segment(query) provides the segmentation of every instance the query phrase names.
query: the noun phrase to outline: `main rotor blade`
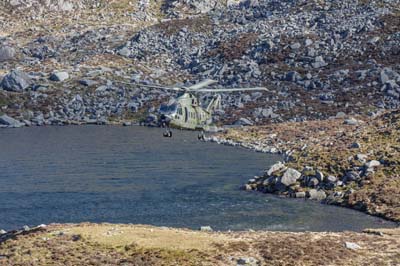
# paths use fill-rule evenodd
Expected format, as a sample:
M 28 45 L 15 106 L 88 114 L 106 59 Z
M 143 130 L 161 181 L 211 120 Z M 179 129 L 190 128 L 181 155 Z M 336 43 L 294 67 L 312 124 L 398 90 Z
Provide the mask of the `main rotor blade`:
M 133 86 L 138 87 L 150 88 L 159 89 L 168 90 L 181 91 L 185 89 L 173 87 L 162 86 L 160 85 L 142 84 L 140 83 L 131 83 L 116 81 L 116 83 L 124 84 Z
M 182 88 L 172 87 L 170 87 L 155 85 L 139 84 L 137 84 L 137 85 L 138 87 L 153 88 L 165 90 L 181 91 L 185 89 Z
M 195 91 L 198 92 L 217 92 L 215 93 L 222 92 L 230 92 L 247 91 L 268 91 L 268 89 L 264 87 L 256 87 L 252 88 L 235 88 L 217 89 L 202 89 Z
M 214 80 L 208 79 L 205 80 L 201 81 L 201 82 L 191 86 L 186 89 L 191 90 L 197 90 L 208 86 L 219 82 Z

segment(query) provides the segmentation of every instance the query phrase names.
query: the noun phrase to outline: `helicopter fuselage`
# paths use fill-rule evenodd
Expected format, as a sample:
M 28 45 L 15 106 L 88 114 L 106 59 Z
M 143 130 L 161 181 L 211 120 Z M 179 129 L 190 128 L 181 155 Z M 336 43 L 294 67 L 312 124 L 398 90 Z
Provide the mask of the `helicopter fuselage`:
M 175 103 L 168 105 L 162 105 L 159 109 L 160 119 L 161 123 L 167 126 L 178 128 L 196 130 L 203 130 L 207 126 L 211 124 L 212 120 L 211 111 L 207 110 L 200 106 L 198 99 L 196 96 L 190 93 L 184 93 L 177 98 Z

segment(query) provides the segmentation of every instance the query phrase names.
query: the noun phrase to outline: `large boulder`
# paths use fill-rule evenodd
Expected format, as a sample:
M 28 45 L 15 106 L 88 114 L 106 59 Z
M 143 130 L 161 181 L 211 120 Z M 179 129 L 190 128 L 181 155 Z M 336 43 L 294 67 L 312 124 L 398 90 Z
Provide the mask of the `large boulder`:
M 69 78 L 69 74 L 66 72 L 55 72 L 51 74 L 50 79 L 50 80 L 55 81 L 61 82 L 68 79 Z
M 15 56 L 15 49 L 11 47 L 7 46 L 0 46 L 0 62 L 2 62 L 10 60 L 14 58 Z
M 8 91 L 20 92 L 26 89 L 31 86 L 32 82 L 31 78 L 25 73 L 23 71 L 17 70 L 13 70 L 3 78 L 2 82 L 0 83 L 0 87 Z
M 22 127 L 24 124 L 20 122 L 19 121 L 12 118 L 5 114 L 1 116 L 0 117 L 0 125 L 3 125 L 9 127 L 13 127 L 17 128 L 18 127 Z
M 285 185 L 288 186 L 295 184 L 300 177 L 301 177 L 301 173 L 294 169 L 290 168 L 288 168 L 285 172 L 281 178 L 280 182 Z
M 267 173 L 269 176 L 276 172 L 285 168 L 285 165 L 281 162 L 279 160 L 279 162 L 271 166 L 267 172 Z

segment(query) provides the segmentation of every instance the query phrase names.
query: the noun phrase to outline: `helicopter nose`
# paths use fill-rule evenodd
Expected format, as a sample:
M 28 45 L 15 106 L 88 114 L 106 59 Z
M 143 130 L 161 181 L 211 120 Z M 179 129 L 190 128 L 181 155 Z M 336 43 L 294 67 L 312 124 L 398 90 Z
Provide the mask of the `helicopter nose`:
M 172 119 L 170 115 L 162 114 L 160 118 L 162 122 L 164 122 L 169 123 Z

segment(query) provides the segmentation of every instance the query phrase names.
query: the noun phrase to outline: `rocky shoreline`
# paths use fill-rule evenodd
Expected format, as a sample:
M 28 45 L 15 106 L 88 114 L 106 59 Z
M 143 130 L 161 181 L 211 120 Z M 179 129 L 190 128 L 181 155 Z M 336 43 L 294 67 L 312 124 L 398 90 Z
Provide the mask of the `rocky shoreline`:
M 278 153 L 284 154 L 285 162 L 278 162 L 265 171 L 264 176 L 257 176 L 251 179 L 242 188 L 246 190 L 251 190 L 298 198 L 306 198 L 319 201 L 323 203 L 342 206 L 354 209 L 397 222 L 400 222 L 400 172 L 398 158 L 400 147 L 399 131 L 400 115 L 399 110 L 382 114 L 374 118 L 340 118 L 323 121 L 316 121 L 285 123 L 261 127 L 254 127 L 239 129 L 232 129 L 206 140 L 222 144 L 243 147 L 259 152 Z

